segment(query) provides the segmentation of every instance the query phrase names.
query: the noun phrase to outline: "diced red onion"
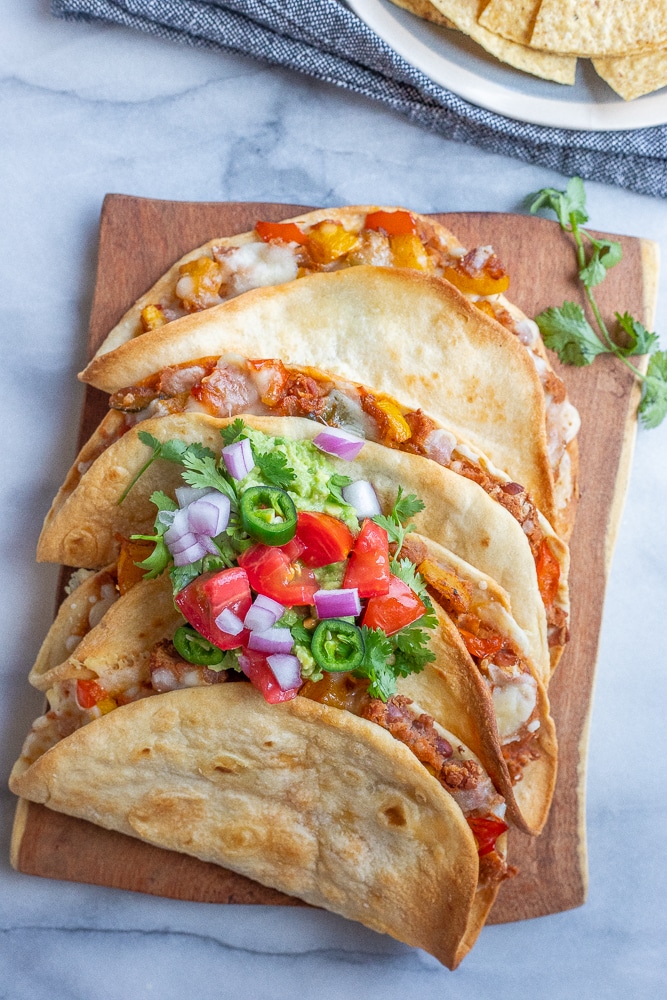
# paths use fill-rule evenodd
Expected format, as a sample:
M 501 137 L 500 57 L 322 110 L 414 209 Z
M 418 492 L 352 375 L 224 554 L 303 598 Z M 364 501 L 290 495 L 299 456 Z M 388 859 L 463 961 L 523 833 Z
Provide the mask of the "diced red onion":
M 438 428 L 430 432 L 425 439 L 423 444 L 425 453 L 428 458 L 444 466 L 450 465 L 453 450 L 457 443 L 456 438 L 450 433 L 444 429 Z
M 229 608 L 225 608 L 215 619 L 216 626 L 222 631 L 230 635 L 236 636 L 242 632 L 244 628 L 244 624 L 239 617 L 232 612 Z
M 247 648 L 268 654 L 279 653 L 290 653 L 294 642 L 289 628 L 271 628 L 263 632 L 251 631 Z
M 285 611 L 285 607 L 277 602 L 260 594 L 255 600 L 252 606 L 249 610 L 244 620 L 245 627 L 255 631 L 263 632 L 273 627 L 277 621 L 281 618 Z
M 272 612 L 266 609 L 258 608 L 253 605 L 249 610 L 245 617 L 244 622 L 245 627 L 253 631 L 261 633 L 265 632 L 273 627 L 278 619 L 274 616 Z
M 226 495 L 220 492 L 215 492 L 194 501 L 187 508 L 190 529 L 197 535 L 206 535 L 214 537 L 223 532 L 229 523 L 230 509 L 230 500 Z
M 285 606 L 274 600 L 262 594 L 258 594 L 254 602 L 254 606 L 270 611 L 276 616 L 276 622 L 284 614 L 286 609 Z
M 374 489 L 369 481 L 360 480 L 342 488 L 342 495 L 346 502 L 352 506 L 355 510 L 359 519 L 370 518 L 382 513 L 378 499 Z
M 267 661 L 276 680 L 282 690 L 287 691 L 298 687 L 302 684 L 301 667 L 298 657 L 288 654 L 275 654 L 267 656 Z
M 165 532 L 164 537 L 166 543 L 170 550 L 185 535 L 191 532 L 188 516 L 187 508 L 176 510 L 170 526 Z
M 184 508 L 193 502 L 215 491 L 213 487 L 207 487 L 199 488 L 186 485 L 175 488 L 175 494 L 180 508 Z
M 175 541 L 168 542 L 168 546 L 173 556 L 176 555 L 196 544 L 201 544 L 199 539 L 193 532 L 186 532 L 183 534 L 178 536 Z M 167 538 L 168 531 L 165 535 L 165 541 Z
M 212 537 L 203 534 L 196 536 L 198 542 L 206 551 L 208 553 L 215 556 L 220 556 L 220 551 Z
M 313 595 L 318 617 L 322 619 L 339 617 L 356 616 L 360 614 L 361 608 L 358 588 L 349 588 L 333 590 L 319 590 Z
M 339 428 L 328 428 L 313 438 L 313 444 L 320 450 L 346 460 L 351 460 L 355 459 L 363 447 L 365 441 Z
M 255 465 L 249 440 L 244 438 L 222 449 L 222 454 L 224 462 L 230 474 L 234 479 L 241 480 L 248 474 Z
M 193 545 L 181 552 L 174 554 L 174 564 L 177 566 L 184 566 L 202 559 L 207 553 L 206 548 L 197 541 Z

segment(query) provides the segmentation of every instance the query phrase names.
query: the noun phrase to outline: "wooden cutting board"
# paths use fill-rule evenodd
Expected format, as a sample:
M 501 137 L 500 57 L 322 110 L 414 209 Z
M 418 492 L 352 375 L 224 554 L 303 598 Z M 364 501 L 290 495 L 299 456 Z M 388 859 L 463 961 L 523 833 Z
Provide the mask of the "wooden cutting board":
M 513 921 L 565 910 L 584 903 L 587 885 L 584 793 L 588 725 L 606 580 L 625 491 L 635 433 L 638 392 L 626 368 L 605 357 L 586 370 L 555 366 L 567 383 L 569 395 L 582 414 L 580 504 L 571 550 L 572 638 L 550 687 L 550 698 L 561 748 L 557 787 L 548 824 L 539 839 L 511 831 L 509 860 L 521 869 L 518 876 L 502 886 L 489 922 Z M 21 800 L 17 808 L 12 841 L 12 863 L 19 872 L 132 890 L 181 899 L 218 903 L 305 905 L 209 863 L 158 848 Z M 307 210 L 303 206 L 249 203 L 176 203 L 109 194 L 102 208 L 97 280 L 90 323 L 89 350 L 91 355 L 126 309 L 182 254 L 210 239 L 252 229 L 257 219 L 276 221 Z M 520 215 L 461 213 L 435 215 L 469 247 L 491 243 L 511 272 L 510 298 L 530 316 L 567 299 L 585 303 L 578 284 L 572 243 L 555 222 Z M 622 236 L 623 260 L 597 292 L 602 314 L 612 324 L 614 311 L 628 311 L 652 328 L 657 286 L 657 247 L 645 241 Z M 106 396 L 87 387 L 79 441 L 86 440 L 105 412 Z

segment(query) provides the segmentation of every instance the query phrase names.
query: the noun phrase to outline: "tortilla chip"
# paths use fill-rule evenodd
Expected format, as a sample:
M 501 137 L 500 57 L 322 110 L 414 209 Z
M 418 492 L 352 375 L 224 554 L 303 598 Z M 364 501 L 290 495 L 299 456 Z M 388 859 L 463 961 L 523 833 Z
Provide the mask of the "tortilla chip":
M 504 38 L 526 46 L 530 45 L 532 32 L 536 16 L 543 0 L 489 0 L 483 11 L 479 15 L 478 20 L 480 25 L 492 32 Z
M 576 72 L 576 59 L 570 56 L 541 53 L 495 34 L 478 21 L 479 14 L 483 11 L 485 0 L 433 0 L 434 5 L 464 33 L 501 61 L 515 68 L 547 80 L 570 85 L 574 84 Z
M 271 706 L 249 685 L 239 683 L 177 691 L 132 703 L 83 727 L 47 752 L 22 774 L 14 772 L 10 783 L 17 794 L 122 833 L 217 864 L 424 949 L 452 967 L 459 963 L 478 878 L 478 863 L 473 835 L 456 803 L 408 749 L 375 724 L 301 698 Z
M 547 51 L 594 57 L 623 56 L 663 48 L 667 45 L 667 4 L 653 0 L 542 0 L 531 37 L 531 46 Z
M 456 30 L 455 25 L 439 12 L 430 0 L 391 0 L 394 4 L 421 18 L 449 29 Z
M 594 68 L 600 77 L 624 100 L 629 101 L 658 90 L 667 85 L 667 48 L 655 52 L 610 59 L 593 59 Z

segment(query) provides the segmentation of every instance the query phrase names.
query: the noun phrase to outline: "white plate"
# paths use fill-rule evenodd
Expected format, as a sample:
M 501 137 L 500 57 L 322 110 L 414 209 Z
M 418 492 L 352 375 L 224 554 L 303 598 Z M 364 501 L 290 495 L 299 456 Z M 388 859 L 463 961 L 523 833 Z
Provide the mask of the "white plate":
M 579 60 L 576 84 L 571 87 L 537 79 L 500 63 L 461 33 L 445 29 L 415 16 L 386 0 L 346 0 L 356 14 L 404 59 L 436 82 L 472 104 L 523 122 L 563 128 L 607 131 L 632 129 L 667 123 L 667 88 L 629 103 L 622 100 L 599 78 L 588 60 Z

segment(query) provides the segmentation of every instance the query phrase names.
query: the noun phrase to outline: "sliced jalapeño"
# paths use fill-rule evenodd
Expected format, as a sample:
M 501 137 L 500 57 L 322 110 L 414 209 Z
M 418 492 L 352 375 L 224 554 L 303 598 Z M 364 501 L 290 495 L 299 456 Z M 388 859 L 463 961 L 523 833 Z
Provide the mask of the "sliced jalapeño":
M 209 641 L 195 629 L 187 625 L 177 628 L 172 640 L 177 652 L 187 661 L 194 664 L 208 666 L 214 666 L 222 662 L 224 654 L 222 650 Z
M 352 671 L 359 667 L 363 659 L 365 650 L 363 636 L 360 628 L 352 623 L 339 619 L 324 619 L 317 625 L 312 638 L 311 653 L 322 670 L 330 672 Z
M 287 492 L 277 487 L 267 486 L 257 486 L 246 489 L 241 496 L 239 508 L 242 526 L 250 537 L 265 544 L 279 546 L 286 544 L 295 536 L 297 528 L 297 512 L 293 501 Z

